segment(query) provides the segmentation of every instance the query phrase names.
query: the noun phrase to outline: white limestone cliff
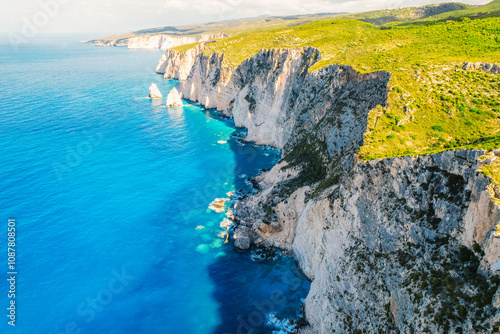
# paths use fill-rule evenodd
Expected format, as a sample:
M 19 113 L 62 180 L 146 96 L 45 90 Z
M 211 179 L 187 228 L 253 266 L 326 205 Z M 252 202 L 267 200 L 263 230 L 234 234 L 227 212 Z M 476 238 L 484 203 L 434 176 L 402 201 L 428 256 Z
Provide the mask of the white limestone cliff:
M 206 44 L 207 43 L 202 43 L 197 46 L 188 50 L 184 53 L 180 53 L 174 50 L 167 49 L 164 55 L 162 56 L 156 69 L 156 73 L 164 74 L 164 78 L 176 79 L 181 80 L 186 80 L 198 56 L 202 51 Z
M 167 49 L 186 44 L 205 42 L 220 38 L 227 37 L 227 34 L 218 32 L 219 33 L 209 33 L 192 36 L 171 36 L 164 34 L 141 36 L 111 40 L 101 39 L 88 41 L 88 43 L 92 43 L 97 46 L 126 46 L 131 49 Z
M 183 106 L 183 104 L 180 96 L 176 88 L 172 88 L 167 97 L 166 107 L 178 107 Z
M 223 68 L 223 54 L 204 55 L 201 48 L 186 55 L 167 51 L 159 66 L 167 78 L 186 79 L 177 86 L 184 97 L 234 118 L 235 124 L 248 129 L 247 140 L 283 149 L 283 159 L 279 164 L 256 178 L 259 191 L 238 203 L 236 221 L 237 247 L 245 249 L 252 245 L 260 247 L 277 247 L 292 252 L 302 270 L 312 281 L 311 289 L 305 301 L 305 315 L 310 325 L 303 333 L 446 333 L 451 332 L 484 333 L 500 322 L 500 294 L 498 278 L 500 267 L 500 240 L 494 233 L 500 222 L 500 210 L 488 191 L 489 179 L 478 171 L 483 162 L 478 158 L 485 152 L 475 150 L 451 151 L 429 156 L 392 158 L 364 162 L 356 160 L 356 154 L 362 144 L 370 110 L 386 103 L 390 73 L 384 72 L 360 74 L 348 66 L 333 65 L 311 73 L 309 69 L 320 57 L 319 51 L 311 47 L 281 50 L 262 50 L 236 68 Z
M 154 99 L 161 98 L 163 97 L 160 91 L 156 85 L 157 84 L 152 83 L 149 88 L 149 97 Z
M 227 34 L 223 33 L 208 33 L 195 36 L 183 36 L 177 37 L 165 35 L 158 35 L 142 37 L 133 37 L 128 40 L 128 48 L 135 49 L 156 48 L 163 49 L 167 49 L 178 46 L 186 44 L 205 42 L 215 39 L 227 37 Z

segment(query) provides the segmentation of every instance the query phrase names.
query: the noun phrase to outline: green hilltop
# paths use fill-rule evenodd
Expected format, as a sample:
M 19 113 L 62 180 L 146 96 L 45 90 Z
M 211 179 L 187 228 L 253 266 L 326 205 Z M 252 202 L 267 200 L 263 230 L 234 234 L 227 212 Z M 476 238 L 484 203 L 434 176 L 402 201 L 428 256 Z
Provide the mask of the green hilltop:
M 472 19 L 496 16 L 500 15 L 500 0 L 494 0 L 482 6 L 470 6 L 467 8 L 450 12 L 444 12 L 441 14 L 435 15 L 421 21 L 421 23 L 425 23 L 434 21 L 445 20 L 454 20 L 459 19 L 464 17 L 468 17 Z
M 395 9 L 388 9 L 348 15 L 339 15 L 336 19 L 354 19 L 359 20 L 377 25 L 381 25 L 393 22 L 405 22 L 418 20 L 446 13 L 461 10 L 473 9 L 475 7 L 468 5 L 454 2 L 452 3 L 445 3 L 416 7 L 411 7 Z

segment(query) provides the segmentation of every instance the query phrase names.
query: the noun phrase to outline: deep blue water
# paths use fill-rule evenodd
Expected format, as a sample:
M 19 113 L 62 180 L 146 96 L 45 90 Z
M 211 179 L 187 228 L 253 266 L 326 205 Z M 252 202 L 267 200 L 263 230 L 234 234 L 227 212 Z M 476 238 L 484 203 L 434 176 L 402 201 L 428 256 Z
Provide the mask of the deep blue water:
M 162 52 L 158 50 L 130 50 L 123 48 L 100 48 L 80 43 L 74 38 L 46 40 L 23 46 L 16 52 L 8 45 L 0 45 L 0 269 L 3 278 L 0 289 L 0 333 L 104 333 L 108 334 L 149 333 L 248 333 L 251 326 L 258 333 L 270 333 L 277 328 L 266 324 L 265 313 L 274 312 L 281 318 L 294 318 L 310 284 L 301 277 L 292 259 L 284 257 L 276 261 L 254 262 L 248 253 L 238 253 L 218 235 L 224 230 L 219 226 L 225 215 L 208 209 L 209 202 L 218 197 L 226 197 L 226 192 L 249 188 L 245 177 L 256 175 L 260 169 L 271 167 L 279 158 L 279 152 L 238 143 L 232 121 L 222 120 L 196 105 L 172 109 L 146 97 L 150 83 L 154 81 L 165 95 L 177 82 L 163 79 L 153 71 Z M 17 222 L 17 247 L 16 328 L 7 325 L 7 218 L 15 218 Z

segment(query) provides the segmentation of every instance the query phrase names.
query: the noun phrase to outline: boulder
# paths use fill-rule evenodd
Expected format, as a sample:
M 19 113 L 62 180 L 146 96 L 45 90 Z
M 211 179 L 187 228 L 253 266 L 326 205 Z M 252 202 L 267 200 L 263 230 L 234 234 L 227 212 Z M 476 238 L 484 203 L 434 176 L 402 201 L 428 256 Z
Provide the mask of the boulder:
M 152 83 L 150 87 L 149 88 L 149 97 L 154 99 L 157 98 L 161 98 L 163 97 L 161 93 L 156 85 L 157 84 Z
M 250 237 L 247 230 L 243 228 L 239 227 L 241 228 L 237 228 L 233 236 L 234 240 L 234 247 L 241 250 L 248 250 L 250 247 Z
M 167 97 L 166 107 L 178 107 L 183 106 L 183 104 L 180 96 L 176 88 L 173 88 L 169 93 Z

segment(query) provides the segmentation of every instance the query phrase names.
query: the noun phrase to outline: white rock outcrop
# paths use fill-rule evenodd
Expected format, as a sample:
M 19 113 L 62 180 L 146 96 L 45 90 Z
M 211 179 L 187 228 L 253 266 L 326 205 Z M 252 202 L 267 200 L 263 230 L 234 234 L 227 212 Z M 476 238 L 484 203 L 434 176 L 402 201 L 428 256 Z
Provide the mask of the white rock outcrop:
M 166 107 L 179 107 L 183 106 L 182 100 L 176 88 L 172 88 L 167 97 Z
M 157 84 L 152 83 L 149 88 L 149 97 L 154 99 L 161 98 L 163 97 L 160 91 L 156 85 Z
M 195 36 L 183 36 L 177 37 L 165 35 L 158 35 L 142 37 L 135 37 L 128 39 L 128 48 L 135 49 L 143 49 L 154 48 L 167 49 L 178 46 L 186 44 L 197 43 L 204 42 L 220 38 L 227 37 L 227 34 L 223 33 L 209 33 Z
M 209 33 L 192 36 L 171 36 L 164 34 L 142 36 L 112 40 L 100 39 L 88 41 L 88 43 L 92 43 L 98 46 L 126 46 L 131 49 L 153 49 L 157 48 L 162 49 L 166 49 L 186 44 L 206 42 L 216 39 L 227 37 L 229 35 L 219 32 L 217 33 Z

